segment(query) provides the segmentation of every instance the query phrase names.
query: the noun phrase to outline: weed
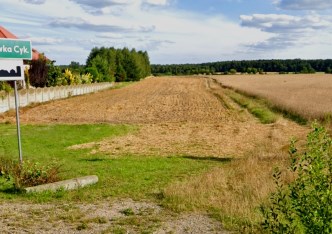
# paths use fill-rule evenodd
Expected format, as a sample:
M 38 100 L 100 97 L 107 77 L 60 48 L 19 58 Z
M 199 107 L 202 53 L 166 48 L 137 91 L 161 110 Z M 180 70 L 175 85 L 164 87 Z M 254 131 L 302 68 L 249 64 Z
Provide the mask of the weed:
M 117 227 L 112 227 L 106 230 L 102 233 L 109 233 L 110 230 L 112 232 L 110 233 L 117 234 L 124 234 L 128 233 L 126 229 L 120 226 L 115 226 Z
M 119 212 L 125 215 L 126 216 L 130 216 L 135 214 L 135 213 L 131 208 L 127 208 Z
M 83 222 L 77 226 L 76 229 L 80 231 L 80 230 L 84 230 L 88 228 L 88 225 L 84 222 Z
M 37 162 L 35 163 L 29 161 L 25 161 L 22 163 L 18 163 L 14 161 L 6 159 L 7 158 L 0 157 L 0 177 L 6 182 L 12 181 L 15 189 L 19 190 L 25 187 L 35 186 L 42 184 L 55 182 L 60 180 L 59 176 L 60 170 L 60 166 L 53 162 L 47 166 L 42 165 Z

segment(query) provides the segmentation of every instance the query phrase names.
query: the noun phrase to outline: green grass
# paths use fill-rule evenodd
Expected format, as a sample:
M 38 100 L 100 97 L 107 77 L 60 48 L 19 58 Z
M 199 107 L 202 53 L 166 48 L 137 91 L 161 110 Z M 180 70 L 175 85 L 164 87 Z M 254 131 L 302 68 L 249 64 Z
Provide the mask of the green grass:
M 117 82 L 113 85 L 115 86 L 110 89 L 120 89 L 131 85 L 136 83 L 137 82 L 132 82 L 132 81 L 130 82 Z
M 11 199 L 29 199 L 33 201 L 45 202 L 56 199 L 72 201 L 76 200 L 83 201 L 90 201 L 113 197 L 130 197 L 134 199 L 158 197 L 161 190 L 168 184 L 176 180 L 181 180 L 191 175 L 202 172 L 219 163 L 207 160 L 196 160 L 188 158 L 174 156 L 166 157 L 156 157 L 140 155 L 129 155 L 125 154 L 120 156 L 114 157 L 110 155 L 100 153 L 91 155 L 87 149 L 73 150 L 67 148 L 73 145 L 96 141 L 106 138 L 115 137 L 137 131 L 137 126 L 120 125 L 94 124 L 96 125 L 25 125 L 21 126 L 22 138 L 23 160 L 28 160 L 46 165 L 55 160 L 62 164 L 62 170 L 61 177 L 65 179 L 94 174 L 99 177 L 99 182 L 95 185 L 78 190 L 72 191 L 60 191 L 56 193 L 47 192 L 39 194 L 16 194 L 6 192 L 0 183 L 0 200 Z M 16 129 L 15 125 L 6 125 L 0 124 L 0 157 L 4 157 L 18 160 Z
M 277 120 L 278 116 L 272 111 L 267 107 L 266 103 L 263 103 L 263 100 L 260 100 L 253 98 L 248 97 L 241 94 L 233 91 L 231 90 L 227 90 L 227 95 L 235 102 L 242 107 L 247 109 L 250 113 L 259 119 L 261 123 L 266 124 L 273 123 Z
M 243 92 L 239 90 L 235 90 L 230 87 L 224 86 L 226 95 L 228 96 L 235 102 L 242 107 L 248 109 L 249 112 L 258 118 L 261 122 L 266 124 L 275 122 L 278 114 L 301 125 L 307 125 L 310 121 L 304 117 L 297 113 L 289 109 L 285 109 L 284 107 L 273 104 L 275 103 L 270 102 L 266 99 L 262 98 Z M 330 119 L 329 113 L 319 121 L 324 124 L 329 123 Z

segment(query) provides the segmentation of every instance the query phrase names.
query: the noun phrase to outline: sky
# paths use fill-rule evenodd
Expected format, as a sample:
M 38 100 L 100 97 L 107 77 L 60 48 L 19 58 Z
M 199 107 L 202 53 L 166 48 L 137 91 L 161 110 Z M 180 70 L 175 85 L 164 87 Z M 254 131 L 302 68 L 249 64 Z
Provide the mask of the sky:
M 238 60 L 273 59 L 321 59 L 332 58 L 332 0 L 326 0 L 0 0 L 1 9 L 0 24 L 21 39 L 31 40 L 33 47 L 44 54 L 58 65 L 65 65 L 73 61 L 84 64 L 92 48 L 97 47 L 133 48 L 148 52 L 151 64 L 174 64 L 197 63 Z

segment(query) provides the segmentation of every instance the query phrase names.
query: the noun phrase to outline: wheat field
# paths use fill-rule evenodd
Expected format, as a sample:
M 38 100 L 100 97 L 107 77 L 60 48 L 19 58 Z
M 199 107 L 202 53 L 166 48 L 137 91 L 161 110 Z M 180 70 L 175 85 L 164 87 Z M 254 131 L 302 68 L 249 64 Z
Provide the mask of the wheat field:
M 332 112 L 332 74 L 289 74 L 285 75 L 273 74 L 268 74 L 266 75 L 238 75 L 212 76 L 224 86 L 228 87 L 249 95 L 259 97 L 266 99 L 280 110 L 284 110 L 301 116 L 308 120 L 315 120 L 313 119 L 323 120 L 330 116 Z

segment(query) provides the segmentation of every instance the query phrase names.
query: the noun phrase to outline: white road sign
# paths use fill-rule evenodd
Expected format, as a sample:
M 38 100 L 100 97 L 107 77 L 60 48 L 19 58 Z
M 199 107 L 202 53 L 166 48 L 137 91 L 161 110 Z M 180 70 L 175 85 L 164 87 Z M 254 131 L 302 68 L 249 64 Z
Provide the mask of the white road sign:
M 0 59 L 0 81 L 19 80 L 24 80 L 23 60 L 8 60 Z

